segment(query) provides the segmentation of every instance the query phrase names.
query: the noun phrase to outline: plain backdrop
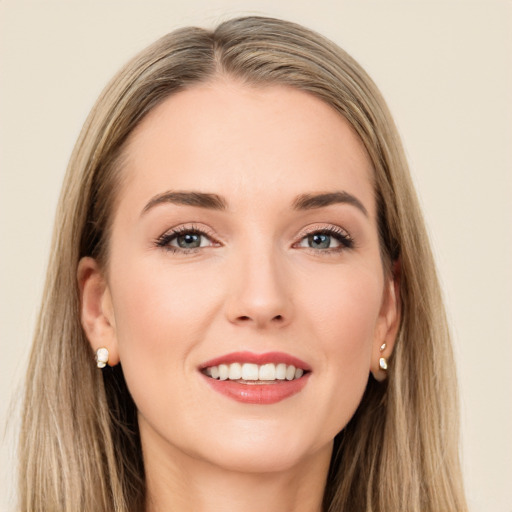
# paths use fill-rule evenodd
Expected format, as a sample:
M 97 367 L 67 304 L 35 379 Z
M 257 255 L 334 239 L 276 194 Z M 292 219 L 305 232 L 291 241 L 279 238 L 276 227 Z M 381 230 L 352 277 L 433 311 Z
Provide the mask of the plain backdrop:
M 360 61 L 383 91 L 402 135 L 435 250 L 454 339 L 461 390 L 462 428 L 462 451 L 468 498 L 472 512 L 512 512 L 512 209 L 509 201 L 512 194 L 512 3 L 507 1 L 329 0 L 233 1 L 223 0 L 154 1 L 0 0 L 0 429 L 2 444 L 0 456 L 0 511 L 10 511 L 14 502 L 15 445 L 20 389 L 44 279 L 55 207 L 67 161 L 84 119 L 107 80 L 128 58 L 158 37 L 180 26 L 193 24 L 210 27 L 227 18 L 246 13 L 276 16 L 299 22 L 330 37 Z

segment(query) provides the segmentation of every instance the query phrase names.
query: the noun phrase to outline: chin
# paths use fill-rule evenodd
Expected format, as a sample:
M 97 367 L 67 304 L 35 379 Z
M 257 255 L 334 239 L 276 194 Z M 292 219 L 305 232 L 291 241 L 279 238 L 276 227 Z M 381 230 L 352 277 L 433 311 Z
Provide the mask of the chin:
M 260 450 L 256 453 L 246 449 L 245 453 L 233 452 L 212 460 L 210 462 L 217 466 L 222 468 L 227 471 L 242 473 L 264 474 L 286 472 L 300 465 L 307 458 L 305 454 L 295 452 L 281 450 L 277 452 L 269 450 L 263 451 Z
M 332 449 L 333 439 L 327 439 L 323 442 L 318 441 L 318 436 L 312 436 L 308 433 L 301 435 L 297 430 L 281 429 L 276 432 L 275 428 L 267 430 L 253 427 L 252 431 L 248 432 L 243 428 L 236 434 L 231 432 L 224 437 L 206 442 L 209 448 L 205 457 L 210 463 L 229 471 L 249 473 L 274 473 L 287 471 L 305 462 L 308 458 L 328 452 L 329 459 Z

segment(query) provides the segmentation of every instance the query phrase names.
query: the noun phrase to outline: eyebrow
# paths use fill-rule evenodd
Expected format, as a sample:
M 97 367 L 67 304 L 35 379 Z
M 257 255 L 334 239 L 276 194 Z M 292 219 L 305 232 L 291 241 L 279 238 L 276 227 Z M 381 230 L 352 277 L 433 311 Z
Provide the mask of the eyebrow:
M 146 205 L 142 211 L 142 215 L 157 205 L 168 203 L 179 205 L 192 206 L 216 210 L 227 210 L 227 203 L 222 197 L 216 194 L 209 193 L 182 191 L 178 192 L 174 191 L 168 191 L 153 197 Z
M 222 197 L 216 194 L 199 192 L 185 191 L 168 191 L 161 194 L 154 196 L 146 205 L 142 211 L 143 214 L 158 205 L 168 203 L 179 205 L 192 206 L 222 211 L 227 210 L 227 201 Z M 358 198 L 347 192 L 343 191 L 312 194 L 302 194 L 296 197 L 292 204 L 292 208 L 296 210 L 310 210 L 325 207 L 336 204 L 348 204 L 358 208 L 365 216 L 369 216 L 367 210 Z
M 336 191 L 338 192 L 333 192 L 314 194 L 303 194 L 298 196 L 294 201 L 292 207 L 297 210 L 310 210 L 329 206 L 335 204 L 348 204 L 357 208 L 366 216 L 368 216 L 368 211 L 359 199 L 347 192 L 343 191 Z

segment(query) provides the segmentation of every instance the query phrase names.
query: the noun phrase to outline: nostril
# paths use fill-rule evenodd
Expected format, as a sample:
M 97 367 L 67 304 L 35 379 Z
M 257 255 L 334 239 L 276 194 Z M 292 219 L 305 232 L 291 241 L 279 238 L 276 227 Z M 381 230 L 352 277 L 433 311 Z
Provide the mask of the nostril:
M 283 319 L 282 315 L 278 315 L 274 317 L 274 320 L 280 321 L 283 320 Z

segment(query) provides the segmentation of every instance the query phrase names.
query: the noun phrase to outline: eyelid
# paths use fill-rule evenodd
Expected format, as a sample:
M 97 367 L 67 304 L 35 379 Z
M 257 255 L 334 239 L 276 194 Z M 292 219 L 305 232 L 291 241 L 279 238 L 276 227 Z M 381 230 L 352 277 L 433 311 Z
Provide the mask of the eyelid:
M 342 234 L 348 238 L 352 238 L 348 231 L 340 226 L 335 224 L 325 223 L 316 223 L 311 225 L 307 226 L 299 233 L 298 238 L 302 239 L 303 238 L 308 235 L 323 231 L 328 231 L 337 233 Z

